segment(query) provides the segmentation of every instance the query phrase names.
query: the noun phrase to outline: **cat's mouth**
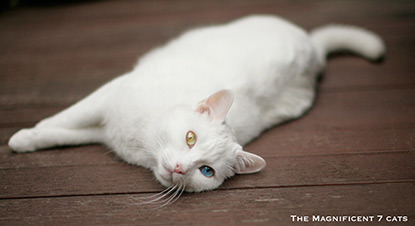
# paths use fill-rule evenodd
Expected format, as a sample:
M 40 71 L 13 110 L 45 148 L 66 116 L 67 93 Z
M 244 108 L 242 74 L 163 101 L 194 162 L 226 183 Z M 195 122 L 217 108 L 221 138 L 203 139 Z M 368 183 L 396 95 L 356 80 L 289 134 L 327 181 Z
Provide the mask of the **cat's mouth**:
M 163 164 L 163 166 L 161 172 L 159 172 L 159 176 L 161 177 L 162 181 L 161 181 L 163 185 L 164 185 L 167 187 L 174 185 L 178 185 L 178 184 L 182 185 L 186 185 L 186 176 L 182 174 L 176 173 L 171 170 Z

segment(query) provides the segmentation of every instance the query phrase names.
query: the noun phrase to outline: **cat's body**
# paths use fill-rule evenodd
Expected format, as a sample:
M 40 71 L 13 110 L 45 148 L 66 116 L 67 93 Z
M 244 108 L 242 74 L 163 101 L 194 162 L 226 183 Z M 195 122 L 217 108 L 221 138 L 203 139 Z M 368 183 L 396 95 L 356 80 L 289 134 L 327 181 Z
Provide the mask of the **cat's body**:
M 255 138 L 265 129 L 289 119 L 301 116 L 313 103 L 317 75 L 324 69 L 325 56 L 328 52 L 342 48 L 354 51 L 370 59 L 376 59 L 384 53 L 383 43 L 376 35 L 360 29 L 348 27 L 330 27 L 315 31 L 311 36 L 301 29 L 281 19 L 271 16 L 251 16 L 223 25 L 197 29 L 188 32 L 164 46 L 154 50 L 142 57 L 134 70 L 111 81 L 78 103 L 58 114 L 42 121 L 33 128 L 19 131 L 10 139 L 9 144 L 15 151 L 24 152 L 61 145 L 69 145 L 101 142 L 109 146 L 125 161 L 151 169 L 162 184 L 189 191 L 200 191 L 217 188 L 226 178 L 238 173 L 257 172 L 265 166 L 265 161 L 260 157 L 243 151 L 241 146 Z

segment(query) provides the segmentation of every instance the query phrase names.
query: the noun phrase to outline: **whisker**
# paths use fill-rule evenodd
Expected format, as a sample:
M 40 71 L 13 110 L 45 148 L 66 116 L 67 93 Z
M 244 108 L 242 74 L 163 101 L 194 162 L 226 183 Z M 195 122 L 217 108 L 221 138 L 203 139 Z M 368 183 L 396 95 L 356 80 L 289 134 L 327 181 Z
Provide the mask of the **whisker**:
M 143 204 L 147 204 L 163 202 L 163 200 L 165 197 L 169 197 L 172 193 L 174 193 L 177 186 L 176 184 L 175 186 L 171 187 L 172 188 L 168 190 L 163 194 L 162 192 L 159 197 L 156 196 L 155 198 L 149 201 L 144 201 Z
M 150 196 L 137 197 L 137 199 L 151 199 L 155 197 L 159 196 L 165 193 L 169 190 L 173 188 L 175 186 L 173 185 L 167 188 L 162 191 Z
M 172 203 L 173 200 L 173 202 L 177 200 L 177 198 L 181 195 L 181 191 L 184 191 L 180 189 L 185 186 L 180 185 L 178 189 L 174 192 L 175 193 L 171 195 L 169 199 L 167 199 L 167 202 L 165 199 L 165 203 L 159 207 L 157 208 L 161 208 L 167 205 Z
M 176 198 L 171 201 L 170 204 L 171 204 L 177 201 L 183 193 L 185 190 L 186 185 L 183 185 L 183 186 L 180 192 L 176 197 Z
M 156 196 L 157 198 L 147 201 L 141 201 L 141 202 L 137 204 L 139 205 L 148 204 L 153 204 L 161 202 L 164 202 L 164 200 L 161 200 L 165 197 L 172 194 L 172 190 L 174 194 L 175 192 L 175 188 L 178 186 L 176 185 L 174 186 L 169 189 L 163 194 L 162 192 L 157 194 L 162 195 L 159 197 L 158 198 L 156 194 L 155 198 Z
M 184 183 L 176 184 L 171 186 L 156 194 L 150 196 L 144 197 L 138 197 L 134 199 L 139 199 L 139 203 L 136 204 L 138 205 L 142 205 L 149 204 L 154 205 L 159 204 L 160 206 L 154 208 L 154 209 L 158 209 L 173 203 L 177 201 L 181 196 L 185 190 L 186 186 L 186 185 L 185 181 Z
M 103 153 L 102 154 L 102 155 L 106 155 L 110 153 L 114 155 L 116 154 L 111 150 L 109 150 Z

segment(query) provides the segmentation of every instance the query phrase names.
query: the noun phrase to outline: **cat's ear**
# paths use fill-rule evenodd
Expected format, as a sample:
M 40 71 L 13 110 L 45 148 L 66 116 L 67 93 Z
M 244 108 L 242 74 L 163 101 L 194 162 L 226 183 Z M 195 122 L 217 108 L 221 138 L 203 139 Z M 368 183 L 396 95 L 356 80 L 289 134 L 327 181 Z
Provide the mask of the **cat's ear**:
M 233 95 L 232 91 L 228 90 L 222 90 L 213 94 L 206 99 L 203 100 L 198 103 L 196 107 L 196 111 L 200 113 L 207 113 L 211 119 L 222 122 L 224 122 L 227 114 L 233 102 Z
M 244 174 L 255 173 L 261 171 L 266 165 L 266 164 L 265 160 L 261 157 L 257 155 L 241 150 L 240 150 L 236 152 L 236 158 L 237 162 L 235 166 L 234 165 L 235 171 L 235 173 L 240 174 Z

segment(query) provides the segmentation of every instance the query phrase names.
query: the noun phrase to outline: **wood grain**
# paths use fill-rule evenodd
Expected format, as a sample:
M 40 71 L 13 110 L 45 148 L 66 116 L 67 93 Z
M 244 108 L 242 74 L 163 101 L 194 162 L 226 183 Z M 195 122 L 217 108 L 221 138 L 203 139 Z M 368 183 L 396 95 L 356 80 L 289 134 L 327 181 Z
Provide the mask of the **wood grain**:
M 362 26 L 375 31 L 385 38 L 388 49 L 388 63 L 381 66 L 369 64 L 360 59 L 353 58 L 333 60 L 328 66 L 326 79 L 321 91 L 330 90 L 361 89 L 383 87 L 407 86 L 414 83 L 413 70 L 410 59 L 415 51 L 412 44 L 415 38 L 413 21 L 409 15 L 413 6 L 409 4 L 392 4 L 386 1 L 375 7 L 369 3 L 359 3 L 359 5 L 339 3 L 311 3 L 304 1 L 300 3 L 291 3 L 268 1 L 241 1 L 237 5 L 221 3 L 223 10 L 217 10 L 217 3 L 204 3 L 199 1 L 191 3 L 181 1 L 175 4 L 151 3 L 121 1 L 117 7 L 124 9 L 122 14 L 113 13 L 111 4 L 106 3 L 78 5 L 70 8 L 38 9 L 37 14 L 29 9 L 19 10 L 3 15 L 0 31 L 0 48 L 3 54 L 0 55 L 0 65 L 4 71 L 0 88 L 0 106 L 14 104 L 26 104 L 42 102 L 58 104 L 64 103 L 69 104 L 83 97 L 105 82 L 132 69 L 138 57 L 158 45 L 163 43 L 189 28 L 208 24 L 225 22 L 243 15 L 255 13 L 269 13 L 278 14 L 306 28 L 310 28 L 330 22 L 353 24 Z M 387 12 L 388 4 L 403 16 L 383 18 Z M 383 17 L 382 23 L 373 23 L 380 18 Z M 89 10 L 96 7 L 93 14 Z M 19 17 L 14 15 L 24 15 L 24 19 Z M 234 10 L 225 10 L 231 6 Z M 317 12 L 326 12 L 317 16 Z M 339 69 L 331 72 L 333 67 Z M 341 18 L 335 12 L 340 13 Z
M 48 198 L 22 199 L 12 199 L 0 200 L 0 223 L 9 225 L 18 222 L 31 225 L 34 221 L 38 224 L 78 225 L 87 223 L 89 225 L 116 224 L 134 224 L 146 225 L 153 224 L 208 225 L 231 225 L 244 224 L 287 225 L 291 223 L 290 215 L 371 215 L 408 215 L 411 225 L 415 216 L 413 210 L 415 183 L 410 183 L 390 184 L 330 186 L 279 188 L 215 191 L 197 194 L 185 194 L 176 202 L 164 208 L 157 209 L 158 206 L 138 205 L 140 199 L 143 195 L 128 194 Z M 384 221 L 372 223 L 368 225 L 392 225 Z M 310 222 L 306 225 L 322 225 L 322 222 Z
M 414 152 L 401 152 L 395 153 L 358 154 L 350 155 L 331 155 L 280 157 L 267 158 L 267 167 L 262 173 L 247 175 L 239 175 L 226 182 L 220 189 L 235 189 L 263 187 L 281 187 L 310 186 L 340 184 L 363 184 L 408 181 L 415 182 L 415 156 Z M 161 191 L 162 187 L 153 178 L 151 173 L 143 168 L 122 164 L 111 163 L 111 160 L 106 160 L 107 164 L 101 164 L 95 165 L 93 160 L 87 165 L 73 165 L 67 162 L 60 163 L 66 159 L 61 158 L 59 162 L 50 162 L 46 160 L 40 160 L 37 168 L 20 166 L 16 168 L 11 168 L 0 171 L 0 180 L 8 186 L 0 186 L 0 198 L 33 197 L 40 197 L 74 195 L 82 195 L 124 193 L 136 193 Z M 86 153 L 85 158 L 91 157 Z

